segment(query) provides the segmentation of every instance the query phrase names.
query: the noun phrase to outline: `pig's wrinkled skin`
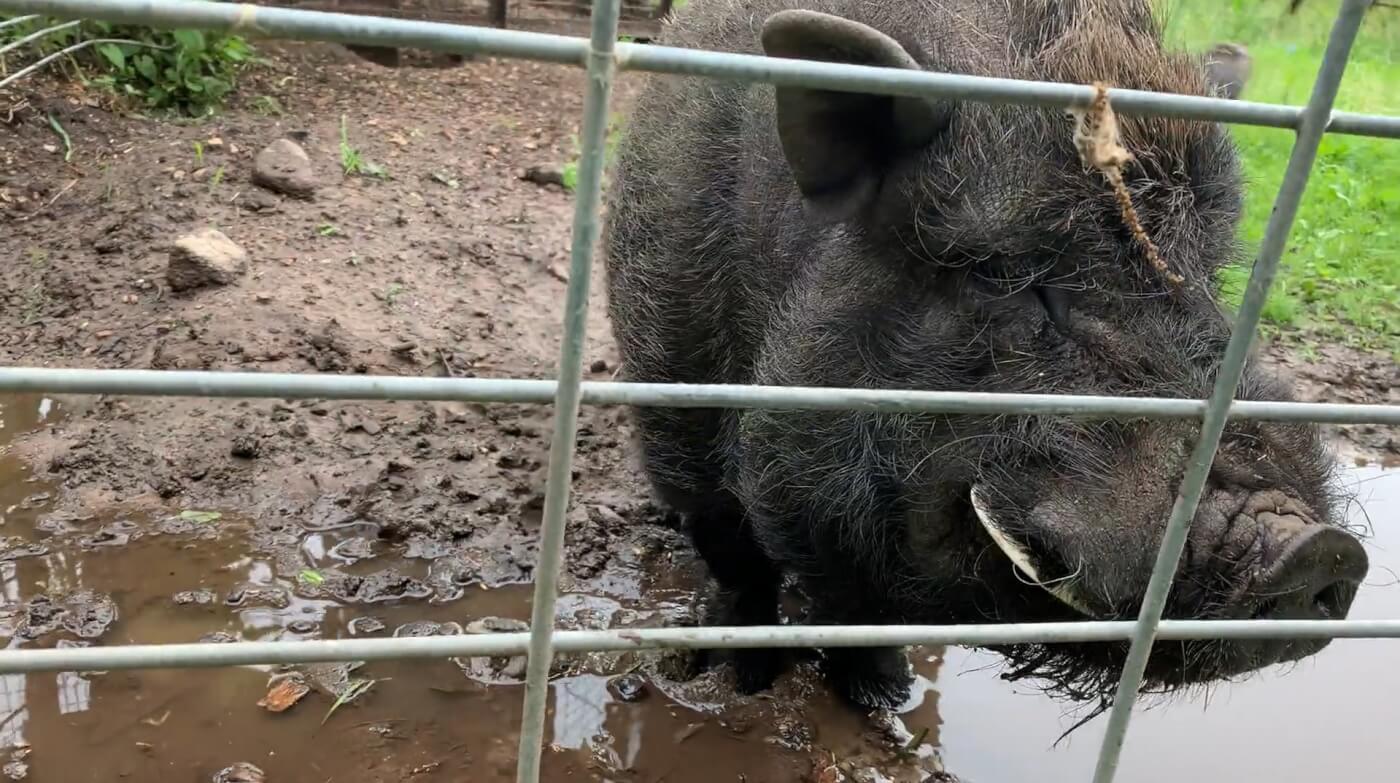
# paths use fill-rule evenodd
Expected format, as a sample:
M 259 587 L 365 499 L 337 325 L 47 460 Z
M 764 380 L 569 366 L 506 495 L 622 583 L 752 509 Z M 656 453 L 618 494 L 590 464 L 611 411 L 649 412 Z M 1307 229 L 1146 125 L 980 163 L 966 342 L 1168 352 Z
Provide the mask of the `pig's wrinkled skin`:
M 618 150 L 605 235 L 610 313 L 628 380 L 1205 398 L 1232 329 L 1213 282 L 1216 269 L 1241 257 L 1235 234 L 1242 207 L 1240 166 L 1226 128 L 1209 123 L 1119 116 L 1124 144 L 1135 156 L 1124 176 L 1144 225 L 1185 287 L 1175 293 L 1134 244 L 1102 176 L 1083 168 L 1072 145 L 1072 120 L 1061 110 L 849 94 L 664 76 L 647 78 Z M 1134 618 L 1198 428 L 1184 421 L 1093 421 L 1062 418 L 647 408 L 636 410 L 644 465 L 660 499 L 682 514 L 719 588 L 709 621 L 724 624 L 775 624 L 781 575 L 791 573 L 810 600 L 809 623 L 972 623 Z M 885 0 L 703 0 L 679 12 L 661 43 L 697 48 L 1206 95 L 1202 57 L 1164 52 L 1146 0 Z M 1230 423 L 1195 520 L 1166 613 L 1171 618 L 1343 617 L 1368 566 L 1364 548 L 1343 528 L 1320 432 L 1310 424 Z M 1161 643 L 1149 663 L 1148 687 L 1171 689 L 1231 676 L 1321 650 L 1321 642 Z M 1017 676 L 1034 676 L 1075 697 L 1107 694 L 1127 647 L 1124 643 L 1004 647 Z M 899 649 L 825 649 L 829 681 L 857 704 L 886 708 L 905 699 L 911 675 Z M 782 668 L 777 651 L 747 650 L 734 655 L 741 690 L 765 689 Z M 1251 361 L 1238 391 L 1244 399 L 1290 400 L 1290 388 Z

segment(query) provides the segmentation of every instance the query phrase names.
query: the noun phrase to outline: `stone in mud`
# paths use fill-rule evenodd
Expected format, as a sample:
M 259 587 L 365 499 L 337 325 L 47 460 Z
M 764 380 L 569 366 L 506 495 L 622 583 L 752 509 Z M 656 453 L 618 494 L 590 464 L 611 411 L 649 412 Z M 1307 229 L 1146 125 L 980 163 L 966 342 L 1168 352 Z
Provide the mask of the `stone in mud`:
M 253 183 L 272 191 L 299 198 L 308 198 L 314 193 L 316 182 L 310 159 L 304 149 L 292 140 L 284 138 L 271 143 L 256 156 L 252 178 Z
M 212 591 L 205 589 L 183 591 L 175 594 L 172 599 L 175 604 L 180 605 L 208 605 L 214 603 L 216 599 L 216 595 Z
M 496 617 L 486 617 L 468 623 L 465 627 L 465 631 L 472 634 L 491 633 L 526 632 L 530 629 L 528 623 L 516 619 Z
M 454 658 L 453 660 L 469 679 L 486 684 L 497 684 L 519 682 L 525 677 L 527 658 L 521 654 L 516 656 L 484 656 L 465 658 Z M 528 623 L 514 619 L 495 617 L 485 617 L 467 624 L 464 629 L 468 634 L 524 632 L 529 630 Z
M 110 596 L 88 590 L 83 590 L 71 595 L 66 602 L 66 612 L 62 622 L 63 628 L 70 633 L 86 639 L 96 638 L 104 634 L 117 618 L 117 608 Z
M 244 250 L 217 229 L 207 228 L 181 237 L 174 242 L 169 251 L 169 259 L 166 275 L 167 282 L 172 290 L 183 291 L 208 286 L 225 286 L 233 284 L 246 272 L 248 257 Z
M 117 618 L 116 606 L 109 596 L 83 589 L 57 601 L 46 595 L 36 595 L 22 609 L 14 634 L 18 638 L 33 640 L 53 632 L 61 630 L 85 639 L 100 637 Z
M 252 586 L 236 587 L 225 597 L 225 604 L 231 607 L 250 606 L 266 606 L 275 609 L 286 609 L 290 604 L 290 597 L 286 591 L 275 587 Z
M 373 542 L 363 537 L 355 537 L 341 542 L 329 550 L 330 556 L 350 562 L 371 558 L 375 556 Z
M 411 598 L 424 598 L 432 594 L 432 590 L 423 582 L 390 569 L 362 576 L 337 574 L 326 579 L 325 586 L 329 592 L 344 601 L 360 603 L 371 603 Z
M 543 186 L 550 185 L 561 187 L 565 185 L 563 173 L 560 169 L 533 166 L 524 171 L 520 176 L 522 180 Z
M 27 557 L 41 556 L 48 553 L 48 546 L 35 542 L 28 542 L 18 537 L 8 537 L 0 540 L 0 562 L 14 560 Z
M 242 459 L 253 459 L 261 454 L 261 444 L 257 436 L 251 433 L 241 433 L 234 438 L 230 448 L 231 456 Z
M 637 674 L 633 673 L 619 676 L 611 682 L 612 689 L 620 701 L 631 703 L 641 701 L 648 695 L 649 691 L 644 678 Z
M 434 591 L 436 600 L 451 600 L 461 596 L 466 587 L 480 583 L 479 570 L 479 561 L 466 553 L 458 552 L 448 552 L 431 560 L 427 582 Z
M 373 634 L 383 630 L 386 626 L 382 621 L 375 617 L 369 616 L 363 616 L 352 619 L 348 625 L 352 635 L 364 635 Z
M 266 783 L 265 773 L 259 768 L 247 762 L 239 762 L 221 770 L 213 776 L 212 783 Z
M 411 638 L 433 636 L 451 636 L 460 635 L 463 631 L 462 627 L 454 622 L 439 623 L 431 620 L 416 620 L 401 625 L 394 630 L 393 634 L 394 638 L 403 637 Z M 380 623 L 381 630 L 384 624 Z
M 78 542 L 85 548 L 108 547 L 121 547 L 129 543 L 137 527 L 133 522 L 122 520 L 101 527 L 88 536 L 80 537 Z
M 35 595 L 22 610 L 20 621 L 15 625 L 14 634 L 19 639 L 37 639 L 56 628 L 63 619 L 63 608 L 58 605 L 47 595 Z
M 800 752 L 811 747 L 814 738 L 811 725 L 805 721 L 792 717 L 779 717 L 773 727 L 773 733 L 769 740 L 781 747 Z
M 276 713 L 284 712 L 292 707 L 310 692 L 310 687 L 300 675 L 293 674 L 278 679 L 273 683 L 264 697 L 257 702 L 257 706 Z
M 249 212 L 268 212 L 276 210 L 279 204 L 276 197 L 264 191 L 254 190 L 239 199 L 236 205 Z
M 353 683 L 351 675 L 365 665 L 363 661 L 345 663 L 312 663 L 297 667 L 306 682 L 323 694 L 337 700 L 350 689 L 358 686 Z

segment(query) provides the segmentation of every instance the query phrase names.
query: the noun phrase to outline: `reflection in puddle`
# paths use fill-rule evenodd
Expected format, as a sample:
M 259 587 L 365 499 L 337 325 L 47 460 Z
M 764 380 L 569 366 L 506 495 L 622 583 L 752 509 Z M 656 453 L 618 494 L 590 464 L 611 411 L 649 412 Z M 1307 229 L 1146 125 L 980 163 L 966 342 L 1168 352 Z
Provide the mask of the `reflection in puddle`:
M 626 704 L 616 703 L 609 687 L 609 677 L 595 675 L 581 675 L 562 679 L 553 686 L 553 714 L 551 742 L 556 746 L 573 750 L 590 750 L 611 769 L 630 770 L 637 766 L 642 750 L 644 729 L 648 722 L 645 710 L 625 710 Z
M 519 685 L 480 685 L 455 662 L 443 660 L 301 667 L 312 690 L 281 713 L 258 707 L 278 667 L 55 673 L 0 676 L 0 768 L 32 745 L 24 760 L 34 778 L 69 781 L 145 780 L 173 774 L 180 779 L 209 780 L 217 770 L 239 761 L 257 764 L 272 780 L 434 780 L 513 781 L 521 692 Z M 171 527 L 154 518 L 84 519 L 45 530 L 39 525 L 51 507 L 45 486 L 15 462 L 0 462 L 5 535 L 38 546 L 29 556 L 0 561 L 0 635 L 10 647 L 385 636 L 467 627 L 480 618 L 528 619 L 531 586 L 462 590 L 443 602 L 394 598 L 395 575 L 427 575 L 429 560 L 402 552 L 378 538 L 376 527 L 359 523 L 297 532 L 293 549 L 296 566 L 251 544 L 253 525 L 227 509 L 216 521 Z M 771 708 L 760 705 L 745 725 L 723 724 L 715 714 L 686 706 L 635 674 L 647 692 L 624 703 L 583 656 L 563 667 L 553 683 L 544 778 L 550 781 L 619 779 L 689 781 L 795 779 L 812 768 L 805 749 L 770 744 Z M 662 622 L 686 597 L 679 591 L 658 609 L 645 599 L 636 574 L 612 573 L 606 580 L 610 595 L 570 592 L 559 598 L 559 620 L 574 627 L 602 628 L 634 622 Z M 299 582 L 302 568 L 338 578 L 362 578 L 386 597 L 352 589 L 359 602 L 344 602 Z M 7 401 L 4 439 L 59 415 L 54 406 Z M 329 715 L 339 692 L 367 680 L 376 684 Z M 830 737 L 858 746 L 859 721 L 853 717 Z M 99 530 L 120 530 L 120 537 L 96 535 Z
M 1400 670 L 1396 666 L 1397 642 L 1390 640 L 1338 640 L 1316 657 L 1291 666 L 1273 669 L 1244 682 L 1216 687 L 1207 700 L 1196 696 L 1135 713 L 1123 752 L 1119 779 L 1140 783 L 1264 781 L 1286 783 L 1321 780 L 1374 781 L 1395 780 L 1394 757 L 1389 754 L 1400 719 Z M 1091 776 L 1103 730 L 1102 716 L 1054 748 L 1056 738 L 1082 715 L 1068 714 L 1060 703 L 998 680 L 998 660 L 987 654 L 954 649 L 937 684 L 942 696 L 944 759 L 949 769 L 970 783 L 1003 783 L 1035 780 L 1043 783 L 1080 782 Z M 1400 471 L 1372 468 L 1348 469 L 1345 488 L 1360 492 L 1353 519 L 1367 526 L 1374 538 L 1366 544 L 1373 568 L 1349 616 L 1356 619 L 1400 619 Z
M 27 741 L 24 732 L 25 725 L 28 719 L 28 708 L 26 704 L 26 675 L 18 674 L 0 675 L 0 711 L 3 711 L 3 726 L 0 726 L 0 743 L 6 749 L 26 745 Z
M 17 513 L 46 505 L 48 498 L 40 490 L 38 483 L 23 464 L 8 454 L 8 442 L 16 436 L 55 423 L 61 416 L 59 407 L 50 398 L 34 395 L 9 395 L 0 398 L 0 526 L 4 525 Z
M 50 418 L 56 419 L 59 407 L 54 400 L 46 396 L 30 394 L 6 395 L 0 401 L 0 445 L 15 435 L 35 430 L 42 425 L 54 423 Z
M 554 711 L 552 742 L 561 747 L 571 749 L 584 749 L 596 736 L 603 734 L 607 716 L 607 706 L 611 701 L 607 677 L 593 675 L 582 675 L 563 679 L 553 685 Z
M 89 710 L 91 699 L 90 682 L 75 672 L 60 672 L 57 676 L 59 711 L 61 715 Z

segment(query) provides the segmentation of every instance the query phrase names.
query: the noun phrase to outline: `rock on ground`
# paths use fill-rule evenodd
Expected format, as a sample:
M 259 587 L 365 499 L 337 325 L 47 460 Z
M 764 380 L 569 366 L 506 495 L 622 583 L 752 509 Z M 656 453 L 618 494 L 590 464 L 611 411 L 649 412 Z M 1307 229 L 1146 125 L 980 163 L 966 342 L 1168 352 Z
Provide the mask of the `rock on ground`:
M 272 143 L 262 150 L 255 159 L 252 180 L 255 184 L 286 195 L 302 198 L 310 197 L 317 186 L 310 159 L 303 148 L 290 139 L 282 138 Z
M 261 769 L 247 762 L 240 762 L 219 771 L 213 778 L 214 783 L 264 783 L 266 779 L 265 774 Z
M 173 291 L 181 291 L 207 286 L 223 286 L 233 284 L 247 271 L 247 254 L 242 248 L 217 229 L 208 228 L 183 236 L 174 242 L 169 251 L 169 263 L 166 273 L 167 282 Z

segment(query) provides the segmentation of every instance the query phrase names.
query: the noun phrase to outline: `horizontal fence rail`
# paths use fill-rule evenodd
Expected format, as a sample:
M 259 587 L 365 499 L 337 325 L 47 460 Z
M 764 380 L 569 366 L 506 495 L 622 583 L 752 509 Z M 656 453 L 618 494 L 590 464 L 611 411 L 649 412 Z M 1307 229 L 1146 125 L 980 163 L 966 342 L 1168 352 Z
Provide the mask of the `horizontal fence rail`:
M 171 0 L 0 0 L 0 10 L 164 27 L 194 27 L 235 32 L 246 35 L 483 54 L 584 66 L 588 58 L 589 40 L 570 36 L 241 4 Z M 619 42 L 611 55 L 619 69 L 887 94 L 914 95 L 1060 108 L 1087 104 L 1095 94 L 1090 86 L 805 61 Z M 1302 107 L 1112 88 L 1107 92 L 1116 112 L 1164 116 L 1291 129 L 1300 127 Z M 1400 117 L 1332 111 L 1326 132 L 1400 139 Z
M 1400 424 L 1400 406 L 1234 400 L 1258 324 L 1324 133 L 1400 138 L 1400 118 L 1333 111 L 1334 100 L 1357 32 L 1371 0 L 1343 0 L 1307 105 L 1300 107 L 1110 88 L 1113 109 L 1125 114 L 1152 115 L 1292 129 L 1296 140 L 1209 400 L 888 390 L 583 382 L 581 364 L 593 247 L 597 238 L 604 130 L 610 87 L 615 73 L 627 70 L 882 94 L 917 95 L 1048 108 L 1083 106 L 1094 96 L 1093 87 L 793 60 L 617 42 L 618 0 L 594 2 L 589 39 L 525 32 L 237 4 L 167 0 L 0 0 L 0 10 L 50 17 L 232 31 L 248 35 L 497 55 L 584 67 L 588 71 L 573 240 L 557 381 L 512 379 L 453 379 L 285 374 L 17 368 L 0 369 L 0 392 L 370 400 L 429 400 L 553 404 L 556 411 L 530 632 L 449 637 L 157 645 L 0 651 L 0 673 L 526 654 L 529 660 L 517 779 L 522 783 L 538 781 L 550 662 L 555 652 L 660 648 L 819 647 L 932 644 L 993 646 L 1019 643 L 1130 642 L 1094 773 L 1094 783 L 1112 782 L 1149 654 L 1157 639 L 1400 638 L 1400 620 L 1291 621 L 1281 620 L 1184 621 L 1161 619 L 1166 597 L 1226 422 L 1231 419 Z M 986 415 L 1050 415 L 1198 419 L 1202 430 L 1186 468 L 1136 621 L 938 626 L 807 626 L 667 628 L 556 632 L 552 626 L 579 404 L 877 411 Z
M 0 673 L 166 668 L 189 668 L 432 658 L 518 656 L 530 651 L 530 631 L 448 636 L 260 642 L 182 643 L 53 649 L 12 649 L 0 653 Z M 554 631 L 551 644 L 555 652 L 632 651 L 650 649 L 709 649 L 948 645 L 995 646 L 1023 643 L 1045 644 L 1126 641 L 1135 633 L 1136 621 L 1086 621 L 1049 623 L 939 626 L 762 626 Z M 1172 641 L 1221 639 L 1264 640 L 1296 638 L 1400 639 L 1400 620 L 1345 621 L 1277 620 L 1219 620 L 1215 621 L 1163 621 L 1157 638 Z
M 586 404 L 650 407 L 817 410 L 978 415 L 1016 414 L 1165 419 L 1200 419 L 1209 404 L 1199 399 L 804 387 L 584 381 L 581 385 L 581 401 Z M 92 395 L 473 402 L 551 404 L 555 397 L 558 382 L 549 380 L 303 374 L 208 371 L 113 370 L 27 368 L 0 368 L 0 392 Z M 1234 420 L 1307 421 L 1341 424 L 1400 425 L 1400 406 L 1350 403 L 1317 403 L 1234 400 L 1226 414 Z

